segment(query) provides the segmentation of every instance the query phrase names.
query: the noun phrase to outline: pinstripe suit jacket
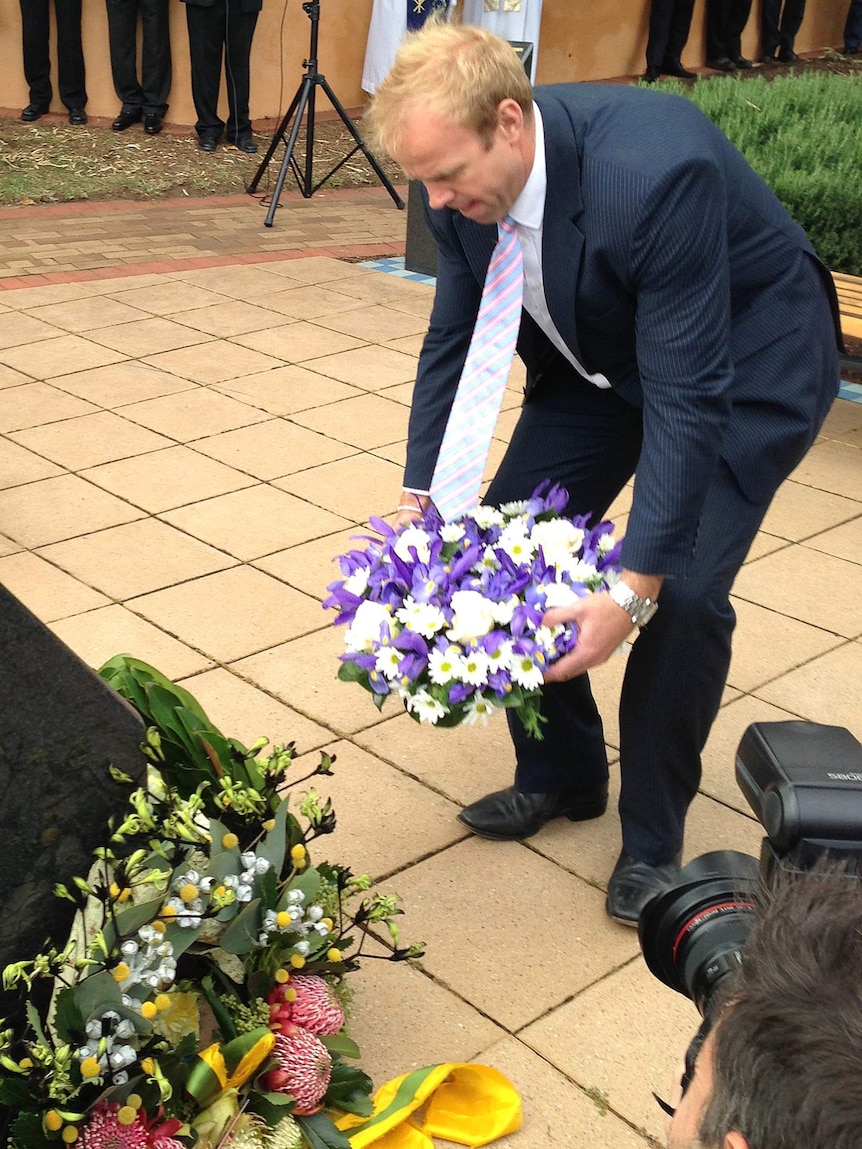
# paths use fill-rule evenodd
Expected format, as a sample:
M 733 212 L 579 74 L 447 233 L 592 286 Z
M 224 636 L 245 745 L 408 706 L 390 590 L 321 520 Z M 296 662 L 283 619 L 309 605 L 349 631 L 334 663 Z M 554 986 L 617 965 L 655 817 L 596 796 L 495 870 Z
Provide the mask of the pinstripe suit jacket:
M 630 568 L 652 573 L 684 574 L 691 558 L 702 503 L 719 458 L 728 462 L 748 498 L 766 502 L 806 450 L 837 391 L 840 336 L 834 288 L 802 230 L 722 133 L 685 98 L 620 86 L 575 84 L 536 89 L 544 127 L 548 186 L 543 225 L 543 278 L 549 311 L 563 339 L 588 371 L 604 373 L 619 396 L 643 411 L 644 436 L 623 558 Z M 496 239 L 496 226 L 478 225 L 452 210 L 426 211 L 439 248 L 437 290 L 430 326 L 422 349 L 412 409 L 405 486 L 427 489 L 477 313 L 485 274 Z M 517 348 L 528 369 L 528 387 L 541 380 L 544 338 L 525 312 Z

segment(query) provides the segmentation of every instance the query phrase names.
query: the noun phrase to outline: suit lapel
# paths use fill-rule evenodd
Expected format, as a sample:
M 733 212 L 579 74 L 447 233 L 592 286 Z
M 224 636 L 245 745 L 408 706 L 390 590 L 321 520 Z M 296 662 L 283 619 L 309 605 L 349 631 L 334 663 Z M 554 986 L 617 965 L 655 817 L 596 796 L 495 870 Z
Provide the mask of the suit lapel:
M 545 139 L 547 186 L 543 223 L 542 268 L 546 299 L 551 317 L 561 336 L 576 358 L 582 362 L 576 327 L 576 296 L 580 278 L 584 244 L 584 236 L 577 223 L 583 211 L 580 177 L 580 159 L 574 124 L 559 102 L 538 92 L 537 99 L 542 115 Z

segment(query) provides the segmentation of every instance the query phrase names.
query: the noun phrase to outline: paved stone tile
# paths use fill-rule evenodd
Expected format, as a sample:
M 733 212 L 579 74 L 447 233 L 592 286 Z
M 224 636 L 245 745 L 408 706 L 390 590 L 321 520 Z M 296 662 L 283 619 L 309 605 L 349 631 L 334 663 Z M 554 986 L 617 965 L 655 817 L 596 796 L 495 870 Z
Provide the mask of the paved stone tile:
M 114 604 L 65 618 L 50 625 L 54 633 L 92 667 L 97 669 L 116 654 L 128 653 L 154 666 L 167 676 L 176 679 L 212 666 L 213 661 L 119 604 Z
M 183 583 L 235 565 L 235 560 L 229 555 L 206 545 L 176 529 L 155 519 L 143 519 L 42 548 L 37 553 L 81 580 L 120 601 L 165 587 Z
M 162 517 L 187 532 L 245 561 L 250 561 L 294 545 L 327 535 L 348 525 L 349 520 L 265 484 L 258 484 L 177 510 L 164 512 Z
M 471 837 L 413 866 L 398 875 L 398 889 L 405 902 L 404 937 L 423 936 L 428 945 L 422 967 L 509 1030 L 523 1027 L 638 954 L 637 932 L 614 924 L 605 915 L 602 893 L 519 843 L 493 842 Z M 529 958 L 529 992 L 513 992 L 513 970 Z M 465 944 L 453 944 L 453 938 L 465 939 Z
M 110 600 L 83 582 L 70 576 L 35 553 L 22 551 L 0 559 L 0 583 L 42 620 L 50 622 L 107 604 Z
M 220 662 L 229 662 L 268 648 L 291 637 L 311 631 L 320 623 L 318 602 L 251 568 L 236 567 L 130 600 L 129 607 L 160 627 Z
M 331 732 L 313 722 L 269 695 L 222 668 L 216 668 L 183 680 L 182 685 L 192 693 L 219 729 L 249 746 L 262 737 L 269 738 L 269 745 L 263 753 L 269 753 L 274 746 L 295 743 L 297 756 L 322 747 L 331 740 Z

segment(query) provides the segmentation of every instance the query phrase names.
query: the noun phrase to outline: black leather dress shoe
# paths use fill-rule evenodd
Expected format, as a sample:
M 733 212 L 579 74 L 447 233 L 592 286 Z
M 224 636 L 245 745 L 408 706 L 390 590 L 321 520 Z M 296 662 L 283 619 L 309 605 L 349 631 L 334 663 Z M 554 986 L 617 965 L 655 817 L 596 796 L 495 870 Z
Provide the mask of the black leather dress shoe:
M 745 70 L 753 68 L 753 62 L 749 59 L 740 55 L 732 56 L 731 59 L 737 69 Z
M 70 124 L 78 126 L 86 125 L 88 121 L 88 116 L 83 108 L 73 107 L 68 110 L 68 120 Z
M 634 860 L 622 850 L 608 884 L 606 909 L 609 916 L 622 924 L 636 927 L 642 909 L 650 899 L 671 884 L 679 872 L 680 864 L 679 854 L 671 863 L 655 866 Z
M 198 143 L 199 149 L 206 152 L 213 152 L 218 148 L 219 138 L 212 136 L 206 135 L 200 137 Z
M 658 81 L 661 73 L 659 68 L 656 66 L 648 66 L 643 77 L 644 81 L 648 83 L 654 83 Z
M 258 149 L 251 135 L 238 137 L 234 140 L 229 141 L 234 147 L 243 152 L 249 154 L 256 153 Z
M 765 54 L 761 57 L 759 62 L 763 65 L 767 66 L 775 64 L 776 60 L 773 54 Z
M 28 122 L 32 122 L 37 120 L 49 112 L 48 106 L 31 103 L 22 110 L 20 117 L 21 121 Z
M 111 125 L 112 130 L 119 132 L 125 131 L 132 125 L 138 122 L 142 119 L 142 110 L 139 108 L 130 110 L 121 110 Z
M 488 795 L 467 807 L 457 816 L 461 822 L 478 835 L 497 840 L 517 840 L 534 835 L 551 819 L 564 816 L 573 821 L 589 820 L 600 816 L 606 811 L 608 788 L 606 784 L 588 790 L 553 793 L 520 793 L 512 787 Z
M 793 49 L 780 49 L 777 58 L 780 63 L 787 64 L 791 64 L 799 61 L 800 57 Z
M 706 66 L 714 70 L 731 73 L 736 71 L 736 66 L 730 58 L 726 57 L 719 58 L 706 61 Z
M 147 113 L 144 118 L 144 130 L 146 134 L 151 135 L 159 134 L 162 130 L 162 117 L 155 113 Z
M 688 70 L 684 67 L 678 59 L 671 59 L 669 58 L 664 60 L 660 71 L 667 76 L 684 79 L 696 79 L 696 73 Z

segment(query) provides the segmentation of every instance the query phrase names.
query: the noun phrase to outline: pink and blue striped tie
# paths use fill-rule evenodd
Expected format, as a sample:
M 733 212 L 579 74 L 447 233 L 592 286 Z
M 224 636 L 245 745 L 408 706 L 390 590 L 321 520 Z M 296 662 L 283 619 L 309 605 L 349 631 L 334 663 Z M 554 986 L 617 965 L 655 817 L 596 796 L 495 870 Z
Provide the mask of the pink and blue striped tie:
M 478 501 L 483 471 L 513 358 L 520 322 L 523 291 L 523 262 L 520 242 L 514 222 L 508 215 L 498 223 L 498 240 L 489 265 L 476 322 L 461 377 L 449 416 L 431 484 L 432 499 L 444 520 L 449 521 L 473 509 Z

